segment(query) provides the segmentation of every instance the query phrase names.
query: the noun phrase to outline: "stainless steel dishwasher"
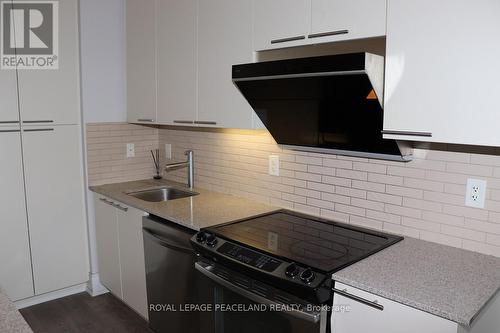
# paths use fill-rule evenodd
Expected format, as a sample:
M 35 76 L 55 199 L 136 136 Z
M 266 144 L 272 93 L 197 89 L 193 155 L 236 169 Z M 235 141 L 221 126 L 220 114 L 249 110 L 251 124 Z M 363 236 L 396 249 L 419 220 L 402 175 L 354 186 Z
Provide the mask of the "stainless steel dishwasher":
M 195 260 L 195 253 L 190 244 L 189 240 L 196 232 L 155 216 L 145 216 L 143 220 L 143 229 L 148 305 L 150 328 L 157 332 L 187 333 L 200 332 L 200 314 L 196 312 L 189 312 L 179 311 L 181 307 L 187 304 L 197 304 L 197 288 L 199 276 L 194 268 Z

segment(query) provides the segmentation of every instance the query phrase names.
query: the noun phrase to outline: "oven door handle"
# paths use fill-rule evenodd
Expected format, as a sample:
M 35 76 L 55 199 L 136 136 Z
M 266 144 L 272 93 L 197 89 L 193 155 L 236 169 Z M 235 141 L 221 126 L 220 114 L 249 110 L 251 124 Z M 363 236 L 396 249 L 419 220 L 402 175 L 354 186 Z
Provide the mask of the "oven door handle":
M 211 265 L 207 265 L 206 267 L 198 262 L 195 263 L 195 268 L 209 279 L 222 286 L 256 303 L 268 305 L 283 306 L 283 304 L 268 299 L 231 283 L 218 276 L 209 270 L 213 267 Z M 315 323 L 319 322 L 321 318 L 321 312 L 308 312 L 299 310 L 294 308 L 295 309 L 290 309 L 284 312 L 293 317 Z

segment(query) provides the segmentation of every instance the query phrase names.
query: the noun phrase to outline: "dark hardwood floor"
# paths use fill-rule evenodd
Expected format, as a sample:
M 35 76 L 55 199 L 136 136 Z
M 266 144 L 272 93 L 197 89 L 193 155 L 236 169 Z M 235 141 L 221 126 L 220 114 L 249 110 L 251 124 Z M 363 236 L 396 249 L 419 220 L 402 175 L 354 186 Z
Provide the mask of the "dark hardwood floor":
M 57 333 L 61 332 L 74 333 L 91 333 L 109 332 L 126 333 L 130 332 L 139 333 L 152 333 L 145 320 L 112 295 L 108 294 L 92 297 L 86 293 L 82 293 L 19 310 L 35 333 Z

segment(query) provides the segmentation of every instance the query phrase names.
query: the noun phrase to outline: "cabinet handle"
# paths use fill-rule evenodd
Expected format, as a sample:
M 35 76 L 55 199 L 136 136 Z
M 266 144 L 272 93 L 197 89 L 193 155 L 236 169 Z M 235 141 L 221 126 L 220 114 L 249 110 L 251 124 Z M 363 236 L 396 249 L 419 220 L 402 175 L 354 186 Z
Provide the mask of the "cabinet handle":
M 30 120 L 26 121 L 24 121 L 22 122 L 26 124 L 41 123 L 52 123 L 55 121 L 51 120 Z
M 377 303 L 377 301 L 370 301 L 365 299 L 349 293 L 345 290 L 341 290 L 336 288 L 332 288 L 333 292 L 350 299 L 376 309 L 382 311 L 384 310 L 384 306 L 380 304 Z
M 138 122 L 154 122 L 154 119 L 137 119 Z
M 345 29 L 341 30 L 339 30 L 327 32 L 318 33 L 310 34 L 309 33 L 308 38 L 315 38 L 331 36 L 347 34 L 349 33 L 349 30 Z
M 301 40 L 305 39 L 305 35 L 301 35 L 301 36 L 292 37 L 277 39 L 271 40 L 271 44 L 275 44 L 289 42 L 294 41 Z
M 192 124 L 196 123 L 194 121 L 186 120 L 174 120 L 173 123 L 182 124 Z
M 431 137 L 433 136 L 431 132 L 422 132 L 402 131 L 388 130 L 384 130 L 383 129 L 382 134 L 395 135 L 414 136 L 427 137 Z
M 52 128 L 46 128 L 44 129 L 24 129 L 23 132 L 45 132 L 54 131 L 54 129 Z
M 18 121 L 0 121 L 0 124 L 17 124 L 20 122 Z
M 20 131 L 18 128 L 17 130 L 13 129 L 12 130 L 10 129 L 8 130 L 0 130 L 0 133 L 7 133 L 20 132 Z
M 128 208 L 126 207 L 121 206 L 120 204 L 112 203 L 111 205 L 116 208 L 125 212 L 129 211 L 128 210 Z
M 213 121 L 194 121 L 195 124 L 206 125 L 217 125 L 217 122 Z
M 104 198 L 100 198 L 99 200 L 107 204 L 114 206 L 114 202 L 108 200 Z

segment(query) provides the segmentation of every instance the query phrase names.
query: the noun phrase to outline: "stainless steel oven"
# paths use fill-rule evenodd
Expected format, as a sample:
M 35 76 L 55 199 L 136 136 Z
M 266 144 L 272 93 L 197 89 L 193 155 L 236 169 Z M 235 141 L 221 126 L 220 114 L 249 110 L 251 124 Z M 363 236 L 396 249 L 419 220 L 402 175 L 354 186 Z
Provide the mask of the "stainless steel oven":
M 227 333 L 237 332 L 246 333 L 326 333 L 328 313 L 323 307 L 313 305 L 274 287 L 270 286 L 241 274 L 216 263 L 203 260 L 196 261 L 195 267 L 204 281 L 202 286 L 209 289 L 202 291 L 203 296 L 199 296 L 199 303 L 211 305 L 210 318 L 205 317 L 205 321 L 202 325 L 202 332 Z

